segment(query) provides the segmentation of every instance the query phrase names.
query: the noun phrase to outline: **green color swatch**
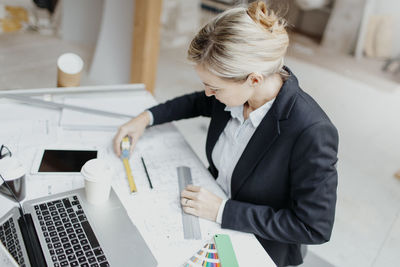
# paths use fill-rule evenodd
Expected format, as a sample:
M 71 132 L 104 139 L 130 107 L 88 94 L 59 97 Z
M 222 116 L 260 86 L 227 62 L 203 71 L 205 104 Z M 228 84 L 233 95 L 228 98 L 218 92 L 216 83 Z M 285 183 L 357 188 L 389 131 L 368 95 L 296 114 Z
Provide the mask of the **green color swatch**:
M 221 262 L 221 267 L 239 267 L 236 257 L 235 253 L 233 249 L 231 241 L 229 235 L 222 234 L 218 234 L 214 236 L 214 239 L 218 253 L 219 258 Z

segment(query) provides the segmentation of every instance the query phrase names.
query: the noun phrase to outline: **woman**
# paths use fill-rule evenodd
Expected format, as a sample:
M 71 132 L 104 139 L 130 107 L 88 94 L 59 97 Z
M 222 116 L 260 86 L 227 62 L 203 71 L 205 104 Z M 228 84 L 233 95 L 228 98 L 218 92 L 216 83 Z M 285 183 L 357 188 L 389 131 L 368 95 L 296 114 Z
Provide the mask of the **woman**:
M 254 234 L 278 266 L 302 264 L 301 244 L 320 244 L 329 240 L 333 226 L 336 200 L 337 176 L 336 168 L 338 141 L 338 133 L 326 114 L 310 96 L 300 89 L 296 77 L 282 62 L 288 46 L 288 37 L 283 20 L 279 18 L 261 2 L 255 2 L 247 8 L 235 8 L 222 13 L 202 28 L 192 41 L 188 51 L 188 58 L 195 63 L 195 68 L 205 87 L 204 92 L 198 92 L 182 96 L 153 107 L 121 126 L 113 141 L 116 154 L 120 156 L 120 143 L 123 136 L 130 135 L 135 144 L 148 125 L 154 125 L 181 119 L 202 116 L 211 117 L 206 144 L 206 153 L 210 165 L 209 170 L 229 198 L 226 202 L 204 189 L 196 186 L 188 186 L 181 194 L 181 202 L 185 212 L 220 223 L 222 227 Z

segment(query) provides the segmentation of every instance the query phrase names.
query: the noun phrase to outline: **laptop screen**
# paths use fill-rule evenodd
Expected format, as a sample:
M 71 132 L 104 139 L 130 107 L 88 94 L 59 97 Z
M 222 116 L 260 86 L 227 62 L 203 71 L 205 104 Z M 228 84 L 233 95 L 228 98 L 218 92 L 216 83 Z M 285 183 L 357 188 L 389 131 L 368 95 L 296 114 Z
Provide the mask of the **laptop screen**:
M 46 149 L 43 154 L 40 164 L 39 168 L 39 172 L 80 172 L 82 167 L 88 160 L 92 159 L 97 158 L 97 151 L 93 150 L 86 150 L 82 151 L 76 150 L 48 150 Z

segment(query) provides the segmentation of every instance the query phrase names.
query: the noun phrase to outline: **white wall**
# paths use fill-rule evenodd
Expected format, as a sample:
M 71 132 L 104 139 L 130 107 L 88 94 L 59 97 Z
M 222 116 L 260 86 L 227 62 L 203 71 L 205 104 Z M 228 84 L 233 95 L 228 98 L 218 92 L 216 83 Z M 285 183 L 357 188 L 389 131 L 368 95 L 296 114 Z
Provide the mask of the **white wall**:
M 165 47 L 176 47 L 184 45 L 188 46 L 191 40 L 200 28 L 200 0 L 163 0 L 162 3 L 163 5 L 161 15 L 161 44 Z
M 92 81 L 103 84 L 116 84 L 129 83 L 130 79 L 132 44 L 134 13 L 134 0 L 105 0 L 103 9 L 103 13 L 100 27 L 100 31 L 90 71 L 89 76 Z
M 104 0 L 66 0 L 61 2 L 62 7 L 61 35 L 63 40 L 75 42 L 81 44 L 92 45 L 96 45 L 102 17 L 103 4 Z
M 375 0 L 375 14 L 384 15 L 389 15 L 393 17 L 394 21 L 393 25 L 394 27 L 394 32 L 392 50 L 392 55 L 395 56 L 400 56 L 400 1 L 396 0 Z

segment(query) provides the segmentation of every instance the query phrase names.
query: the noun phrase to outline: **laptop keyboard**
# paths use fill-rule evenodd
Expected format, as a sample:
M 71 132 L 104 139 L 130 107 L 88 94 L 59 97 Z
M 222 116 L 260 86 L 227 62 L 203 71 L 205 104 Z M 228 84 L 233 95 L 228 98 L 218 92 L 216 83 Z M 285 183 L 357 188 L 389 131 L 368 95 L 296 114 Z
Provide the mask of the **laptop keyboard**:
M 87 219 L 77 196 L 71 196 L 62 199 L 40 204 L 34 206 L 39 223 L 42 230 L 42 234 L 45 240 L 53 262 L 54 266 L 90 266 L 92 267 L 101 266 L 99 267 L 110 266 L 91 227 Z
M 21 266 L 25 266 L 25 262 L 19 241 L 15 226 L 15 224 L 12 217 L 0 226 L 0 237 L 1 241 L 13 257 L 17 263 Z

